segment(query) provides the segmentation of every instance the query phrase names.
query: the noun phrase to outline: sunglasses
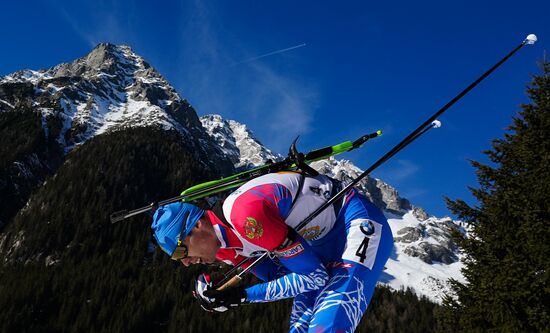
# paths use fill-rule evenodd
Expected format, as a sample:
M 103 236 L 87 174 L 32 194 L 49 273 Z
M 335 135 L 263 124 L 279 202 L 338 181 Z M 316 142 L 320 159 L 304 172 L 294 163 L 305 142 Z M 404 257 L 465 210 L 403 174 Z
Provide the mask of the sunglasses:
M 172 260 L 178 260 L 185 259 L 187 256 L 188 258 L 188 250 L 187 246 L 181 243 L 181 241 L 178 241 L 178 245 L 174 251 L 171 257 Z

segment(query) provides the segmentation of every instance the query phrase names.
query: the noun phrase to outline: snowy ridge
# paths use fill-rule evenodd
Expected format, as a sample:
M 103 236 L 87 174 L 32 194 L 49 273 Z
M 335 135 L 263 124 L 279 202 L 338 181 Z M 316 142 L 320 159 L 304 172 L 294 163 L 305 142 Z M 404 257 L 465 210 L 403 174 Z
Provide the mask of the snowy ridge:
M 391 186 L 378 179 L 368 176 L 360 181 L 356 186 L 361 192 L 369 197 L 371 201 L 381 209 L 386 211 L 390 211 L 395 213 L 402 214 L 413 208 L 407 199 L 401 198 L 397 190 Z M 319 172 L 334 178 L 345 182 L 349 182 L 361 175 L 363 171 L 357 167 L 349 160 L 337 160 L 334 156 L 328 159 L 314 162 L 310 165 Z M 416 207 L 417 211 L 424 212 L 421 208 Z
M 422 208 L 411 205 L 409 201 L 400 197 L 396 189 L 380 180 L 368 177 L 358 184 L 357 188 L 368 196 L 377 206 L 383 210 L 389 222 L 394 238 L 394 251 L 386 264 L 386 268 L 381 278 L 381 282 L 395 289 L 411 287 L 419 295 L 424 295 L 436 302 L 441 302 L 443 295 L 449 291 L 448 279 L 452 278 L 462 281 L 464 280 L 460 271 L 462 267 L 461 256 L 450 235 L 450 231 L 454 229 L 463 233 L 467 233 L 461 222 L 446 218 L 429 217 Z M 258 142 L 243 124 L 230 120 L 225 120 L 219 115 L 201 116 L 201 122 L 208 132 L 237 166 L 257 166 L 263 164 L 269 158 L 282 158 L 282 156 L 275 156 Z M 331 158 L 312 163 L 312 167 L 324 174 L 343 181 L 350 181 L 364 172 L 348 160 L 340 160 Z M 271 154 L 262 155 L 266 151 Z
M 282 159 L 282 156 L 273 154 L 269 149 L 265 148 L 246 126 L 233 120 L 224 120 L 220 115 L 207 115 L 200 118 L 202 124 L 207 132 L 216 142 L 221 148 L 225 155 L 229 157 L 237 169 L 261 165 L 268 160 L 276 161 Z
M 0 78 L 0 83 L 15 83 L 30 82 L 35 84 L 42 80 L 46 80 L 52 78 L 51 74 L 43 70 L 36 71 L 32 70 L 21 70 Z

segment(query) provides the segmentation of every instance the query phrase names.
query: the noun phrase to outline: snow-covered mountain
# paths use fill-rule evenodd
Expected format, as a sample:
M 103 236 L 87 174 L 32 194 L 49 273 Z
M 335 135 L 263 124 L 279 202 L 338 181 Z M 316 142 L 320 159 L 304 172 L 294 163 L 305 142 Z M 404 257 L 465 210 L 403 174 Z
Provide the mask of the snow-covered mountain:
M 215 156 L 221 152 L 205 132 L 195 112 L 189 103 L 180 97 L 173 87 L 153 68 L 141 57 L 135 54 L 128 46 L 103 43 L 95 47 L 89 54 L 72 62 L 61 64 L 47 70 L 23 70 L 0 78 L 0 112 L 27 107 L 41 113 L 43 127 L 47 136 L 53 136 L 66 152 L 83 143 L 92 137 L 106 132 L 131 127 L 157 126 L 167 130 L 173 129 L 179 132 L 183 140 L 197 152 L 203 152 L 196 157 Z
M 436 302 L 441 302 L 443 296 L 450 291 L 448 282 L 450 278 L 465 282 L 461 272 L 462 264 L 462 255 L 450 237 L 450 232 L 453 228 L 463 233 L 467 232 L 461 222 L 453 220 L 447 217 L 443 218 L 431 217 L 422 221 L 411 210 L 401 216 L 386 212 L 385 213 L 391 227 L 395 243 L 394 252 L 386 264 L 386 269 L 382 277 L 382 282 L 396 289 L 404 287 L 411 287 L 419 294 L 424 295 Z
M 460 254 L 450 235 L 452 229 L 466 233 L 461 222 L 447 218 L 430 217 L 422 208 L 413 206 L 407 199 L 400 197 L 396 189 L 378 179 L 367 177 L 356 186 L 371 199 L 385 214 L 391 226 L 395 243 L 394 252 L 386 265 L 386 269 L 381 279 L 382 282 L 396 289 L 411 287 L 420 295 L 424 295 L 439 303 L 448 289 L 448 278 L 463 280 L 460 270 L 462 266 Z M 201 117 L 201 122 L 208 132 L 223 148 L 225 154 L 229 156 L 236 166 L 257 166 L 263 164 L 268 159 L 279 159 L 283 157 L 274 154 L 260 143 L 246 126 L 232 120 L 224 120 L 220 115 L 209 115 Z M 313 167 L 320 172 L 340 180 L 351 181 L 363 172 L 350 161 L 331 158 L 312 163 Z

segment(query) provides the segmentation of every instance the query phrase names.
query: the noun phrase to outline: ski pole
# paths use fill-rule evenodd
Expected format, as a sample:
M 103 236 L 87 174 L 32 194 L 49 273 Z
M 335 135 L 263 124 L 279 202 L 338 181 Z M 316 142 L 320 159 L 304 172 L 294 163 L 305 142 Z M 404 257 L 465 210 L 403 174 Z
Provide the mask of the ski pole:
M 417 139 L 432 128 L 438 128 L 442 124 L 435 119 L 442 114 L 471 90 L 484 79 L 507 60 L 520 49 L 525 45 L 532 45 L 537 41 L 537 37 L 532 33 L 524 39 L 520 45 L 515 48 L 492 67 L 440 109 L 389 151 L 355 179 L 330 199 L 314 211 L 299 224 L 297 225 L 296 230 L 299 230 L 309 223 L 325 209 L 329 207 L 341 198 L 364 178 L 374 170 Z M 240 281 L 243 273 L 248 272 L 256 265 L 268 257 L 268 252 L 266 252 L 250 265 L 247 269 L 240 273 L 238 278 L 229 280 L 218 289 L 231 287 Z

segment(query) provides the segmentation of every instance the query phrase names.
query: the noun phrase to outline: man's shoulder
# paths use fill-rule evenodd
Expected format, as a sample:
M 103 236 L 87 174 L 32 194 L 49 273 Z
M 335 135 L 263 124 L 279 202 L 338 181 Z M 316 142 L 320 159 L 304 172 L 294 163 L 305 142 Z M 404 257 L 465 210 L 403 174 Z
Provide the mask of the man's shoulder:
M 273 204 L 270 200 L 258 198 L 256 199 L 239 202 L 232 207 L 229 217 L 236 233 L 237 233 L 245 240 L 263 248 L 270 250 L 279 246 L 282 241 L 286 236 L 288 227 L 280 216 L 277 206 Z

